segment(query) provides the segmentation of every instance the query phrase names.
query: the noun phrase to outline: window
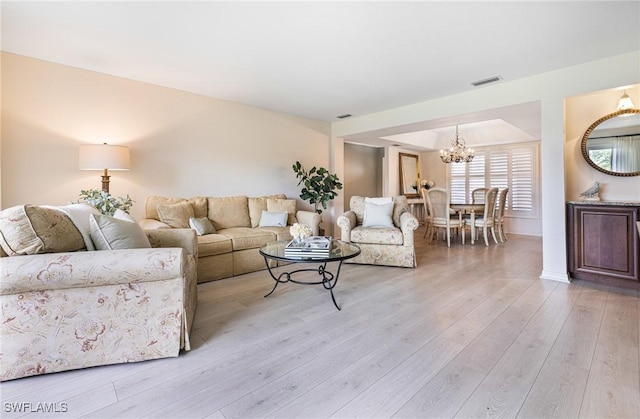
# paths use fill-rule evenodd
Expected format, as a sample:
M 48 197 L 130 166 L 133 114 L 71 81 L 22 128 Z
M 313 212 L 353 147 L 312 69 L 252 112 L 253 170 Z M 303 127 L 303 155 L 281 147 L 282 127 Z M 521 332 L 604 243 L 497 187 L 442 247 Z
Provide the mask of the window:
M 505 211 L 506 215 L 514 217 L 538 217 L 538 211 L 538 155 L 539 143 L 525 143 L 514 145 L 507 145 L 476 150 L 475 158 L 470 163 L 450 163 L 449 176 L 452 203 L 460 203 L 471 202 L 471 191 L 477 188 L 488 187 L 509 188 Z

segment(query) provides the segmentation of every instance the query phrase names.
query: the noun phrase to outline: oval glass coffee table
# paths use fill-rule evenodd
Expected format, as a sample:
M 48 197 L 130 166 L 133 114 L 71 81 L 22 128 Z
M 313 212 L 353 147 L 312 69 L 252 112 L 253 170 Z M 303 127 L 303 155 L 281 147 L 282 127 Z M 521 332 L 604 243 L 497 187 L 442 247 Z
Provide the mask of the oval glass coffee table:
M 260 249 L 259 253 L 264 257 L 267 268 L 271 277 L 275 280 L 275 284 L 273 288 L 265 297 L 267 297 L 272 294 L 280 283 L 292 282 L 297 284 L 312 285 L 322 284 L 325 289 L 329 290 L 334 304 L 339 311 L 340 309 L 335 299 L 333 289 L 336 285 L 340 272 L 342 264 L 345 260 L 353 258 L 359 255 L 361 251 L 357 245 L 337 240 L 332 240 L 331 248 L 327 257 L 310 257 L 305 255 L 293 257 L 286 257 L 284 250 L 289 241 L 285 240 L 266 244 Z M 319 264 L 318 268 L 305 268 L 293 270 L 276 274 L 270 265 L 269 260 L 281 261 L 291 263 L 296 263 Z M 299 274 L 305 272 L 316 272 L 319 276 L 317 281 L 307 281 L 297 280 L 292 278 L 295 274 Z M 338 262 L 337 268 L 335 274 L 327 270 L 327 264 L 331 262 Z

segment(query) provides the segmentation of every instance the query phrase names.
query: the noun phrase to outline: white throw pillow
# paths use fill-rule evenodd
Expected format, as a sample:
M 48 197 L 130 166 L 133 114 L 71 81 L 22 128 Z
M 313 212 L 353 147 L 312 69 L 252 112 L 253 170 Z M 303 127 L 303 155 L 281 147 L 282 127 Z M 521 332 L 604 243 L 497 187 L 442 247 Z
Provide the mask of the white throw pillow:
M 394 227 L 392 219 L 392 214 L 394 206 L 393 202 L 378 205 L 371 202 L 365 202 L 365 209 L 362 227 Z
M 378 205 L 385 204 L 393 202 L 393 198 L 391 197 L 372 197 L 374 198 L 369 197 L 365 197 L 365 203 L 368 202 Z
M 197 218 L 192 216 L 189 220 L 189 224 L 190 228 L 196 231 L 197 235 L 202 236 L 202 235 L 211 234 L 215 233 L 216 231 L 213 225 L 209 219 L 205 217 L 201 217 Z
M 149 240 L 141 227 L 131 216 L 120 210 L 116 210 L 114 216 L 112 217 L 101 214 L 90 214 L 90 225 L 91 237 L 97 250 L 113 250 L 120 249 L 151 248 Z
M 288 212 L 275 212 L 263 211 L 260 220 L 259 227 L 265 227 L 272 226 L 283 227 L 287 226 Z

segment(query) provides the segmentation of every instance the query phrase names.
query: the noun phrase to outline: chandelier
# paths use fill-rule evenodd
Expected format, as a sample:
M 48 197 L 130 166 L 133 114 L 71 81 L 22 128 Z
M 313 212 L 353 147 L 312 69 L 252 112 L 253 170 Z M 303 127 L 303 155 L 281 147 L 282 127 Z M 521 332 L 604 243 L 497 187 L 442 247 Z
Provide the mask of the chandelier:
M 465 146 L 465 140 L 458 135 L 458 126 L 456 126 L 455 138 L 452 140 L 450 149 L 444 150 L 440 150 L 440 154 L 441 160 L 445 163 L 449 163 L 453 162 L 457 163 L 462 162 L 467 162 L 471 161 L 474 157 L 474 150 Z

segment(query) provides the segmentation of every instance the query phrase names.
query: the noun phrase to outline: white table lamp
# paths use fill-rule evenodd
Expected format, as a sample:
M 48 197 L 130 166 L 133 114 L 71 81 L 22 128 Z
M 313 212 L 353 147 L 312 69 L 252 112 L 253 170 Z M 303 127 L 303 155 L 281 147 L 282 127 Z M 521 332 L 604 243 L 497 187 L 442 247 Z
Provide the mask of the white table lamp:
M 79 170 L 103 170 L 102 181 L 102 190 L 109 192 L 109 177 L 108 170 L 130 170 L 130 160 L 129 149 L 124 146 L 109 145 L 105 143 L 101 144 L 82 145 L 79 149 Z

